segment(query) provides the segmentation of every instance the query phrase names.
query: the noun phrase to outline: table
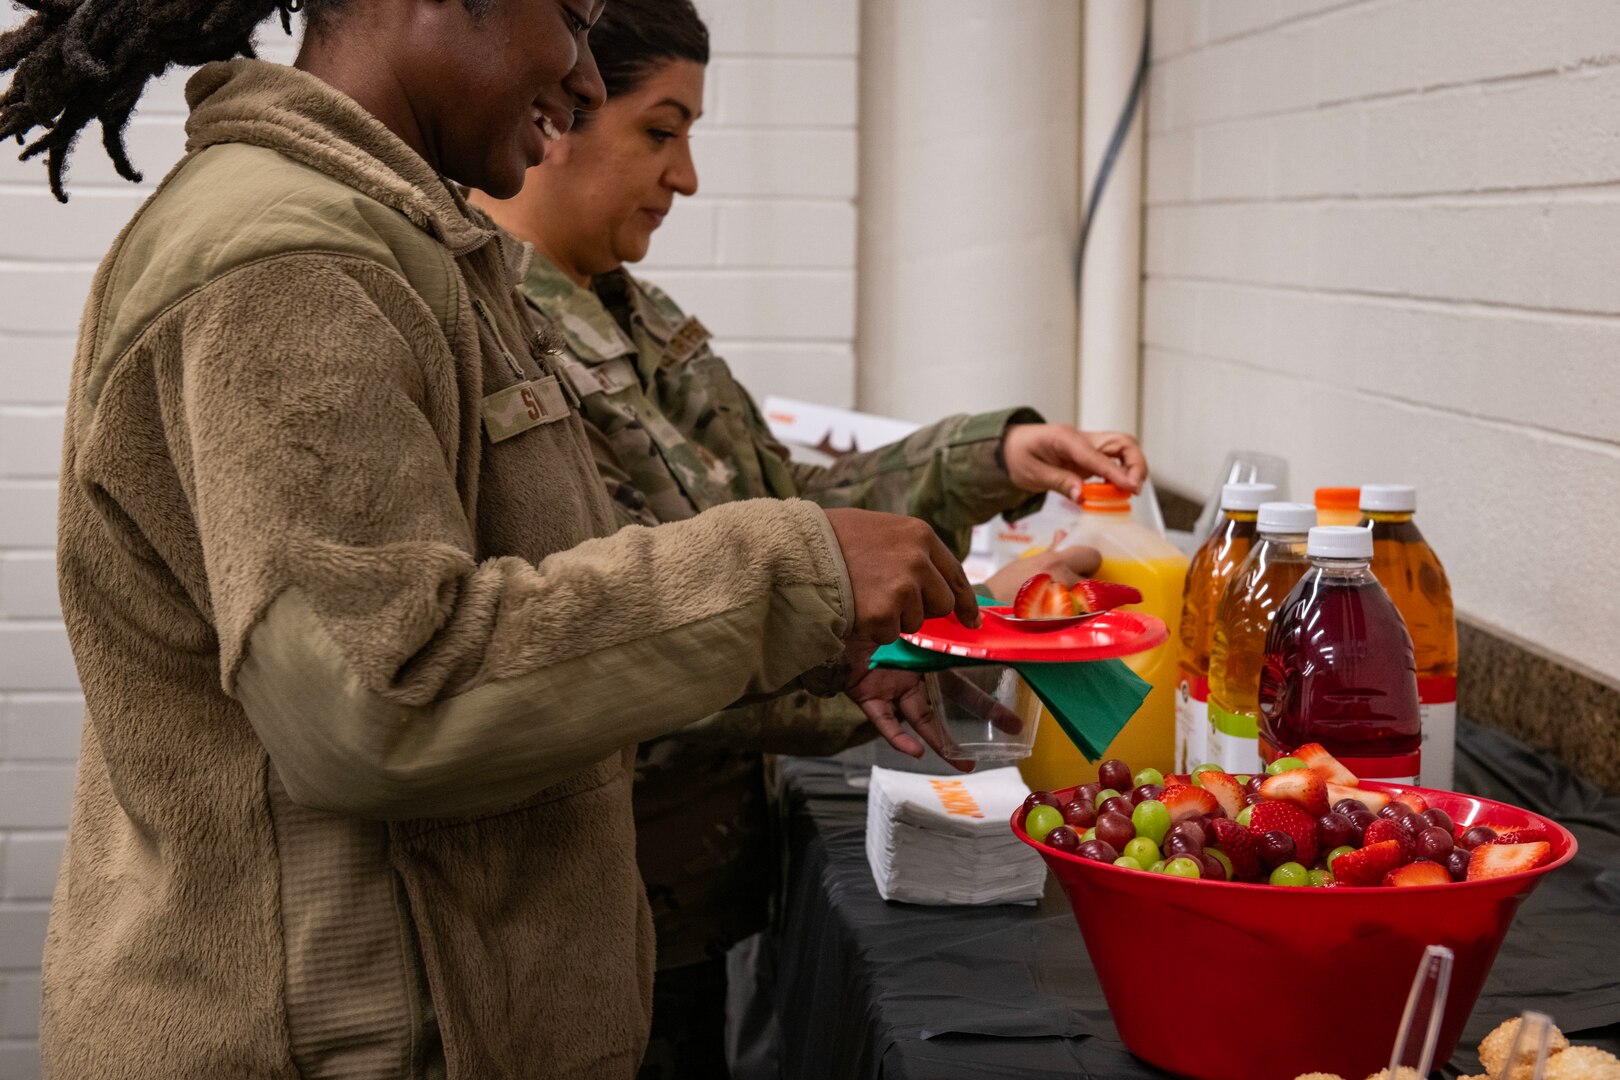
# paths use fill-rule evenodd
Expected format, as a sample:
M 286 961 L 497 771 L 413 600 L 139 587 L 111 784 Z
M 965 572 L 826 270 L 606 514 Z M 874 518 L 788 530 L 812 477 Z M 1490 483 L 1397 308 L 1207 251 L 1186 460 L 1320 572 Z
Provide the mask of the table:
M 782 759 L 776 781 L 785 855 L 783 909 L 777 927 L 756 947 L 755 992 L 774 1006 L 772 1047 L 785 1080 L 1008 1078 L 1156 1078 L 1168 1075 L 1132 1057 L 1120 1044 L 1068 904 L 1053 879 L 1037 906 L 930 907 L 884 902 L 877 894 L 864 853 L 865 792 L 847 784 L 843 765 L 826 759 Z M 1510 931 L 1446 1077 L 1481 1072 L 1473 1048 L 1496 1023 L 1529 1007 L 1548 1012 L 1571 1038 L 1620 1053 L 1620 798 L 1606 795 L 1562 766 L 1500 732 L 1459 720 L 1457 789 L 1535 809 L 1564 823 L 1579 838 L 1580 854 L 1527 899 Z

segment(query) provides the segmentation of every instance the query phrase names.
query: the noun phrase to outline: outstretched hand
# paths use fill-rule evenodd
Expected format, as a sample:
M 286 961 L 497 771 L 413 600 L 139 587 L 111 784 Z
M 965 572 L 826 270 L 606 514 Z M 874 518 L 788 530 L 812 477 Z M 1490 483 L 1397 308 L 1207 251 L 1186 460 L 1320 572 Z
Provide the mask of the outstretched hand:
M 942 722 L 931 706 L 921 677 L 914 673 L 899 670 L 878 668 L 869 671 L 846 692 L 888 743 L 902 753 L 915 758 L 924 757 L 924 742 L 955 768 L 964 772 L 972 771 L 975 762 L 948 757 L 955 748 L 943 728 Z M 902 727 L 901 718 L 917 733 L 912 735 Z
M 1021 489 L 1033 492 L 1056 491 L 1076 501 L 1080 501 L 1080 485 L 1088 478 L 1099 477 L 1129 492 L 1137 493 L 1148 474 L 1146 459 L 1136 439 L 1126 433 L 1114 431 L 1084 432 L 1066 424 L 1016 424 L 1008 428 L 1003 441 L 1003 454 L 1010 479 Z
M 1074 545 L 1064 548 L 1050 549 L 1023 557 L 1003 567 L 988 578 L 982 585 L 996 599 L 1004 603 L 1012 603 L 1019 589 L 1029 578 L 1042 573 L 1048 574 L 1061 585 L 1071 586 L 1082 578 L 1093 575 L 1101 565 L 1101 555 L 1098 549 L 1083 545 Z

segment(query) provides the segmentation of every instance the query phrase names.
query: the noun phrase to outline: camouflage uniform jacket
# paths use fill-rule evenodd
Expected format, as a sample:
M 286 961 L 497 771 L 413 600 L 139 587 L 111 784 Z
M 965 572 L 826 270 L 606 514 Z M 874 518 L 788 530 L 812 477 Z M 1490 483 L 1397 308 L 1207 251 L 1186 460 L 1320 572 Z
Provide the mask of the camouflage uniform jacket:
M 801 497 L 827 507 L 858 507 L 913 515 L 929 521 L 959 556 L 965 553 L 970 528 L 1000 512 L 1025 513 L 1039 502 L 1011 484 L 998 453 L 1007 424 L 1040 420 L 1030 409 L 953 417 L 873 452 L 851 454 L 826 467 L 790 461 L 787 449 L 771 435 L 755 403 L 709 346 L 709 333 L 657 289 L 621 270 L 595 278 L 591 289 L 582 288 L 536 253 L 522 288 L 529 305 L 563 334 L 562 369 L 581 399 L 598 466 L 622 524 L 654 524 L 684 519 L 717 505 L 744 499 Z M 639 749 L 634 794 L 638 855 L 657 927 L 660 969 L 701 962 L 762 927 L 774 876 L 760 752 L 832 753 L 870 734 L 858 709 L 847 698 L 821 699 L 799 692 L 765 703 L 736 707 Z

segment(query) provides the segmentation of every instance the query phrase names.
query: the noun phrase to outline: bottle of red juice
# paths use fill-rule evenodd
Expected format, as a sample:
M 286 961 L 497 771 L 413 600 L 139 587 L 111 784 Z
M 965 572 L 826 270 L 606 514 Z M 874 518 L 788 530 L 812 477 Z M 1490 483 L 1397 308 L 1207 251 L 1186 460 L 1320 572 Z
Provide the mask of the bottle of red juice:
M 1357 527 L 1319 526 L 1309 530 L 1307 553 L 1312 566 L 1284 600 L 1268 632 L 1259 689 L 1261 757 L 1268 763 L 1307 743 L 1320 743 L 1360 778 L 1415 783 L 1420 770 L 1421 720 L 1412 641 L 1400 613 L 1369 567 L 1374 548 L 1371 530 Z

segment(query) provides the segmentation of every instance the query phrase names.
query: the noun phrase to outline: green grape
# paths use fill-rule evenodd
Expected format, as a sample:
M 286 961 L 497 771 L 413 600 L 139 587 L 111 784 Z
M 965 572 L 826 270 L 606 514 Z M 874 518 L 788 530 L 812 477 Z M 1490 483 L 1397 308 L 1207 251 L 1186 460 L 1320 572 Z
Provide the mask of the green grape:
M 1143 865 L 1135 858 L 1128 856 L 1120 856 L 1114 861 L 1113 865 L 1133 870 L 1140 870 L 1144 869 Z
M 1212 763 L 1204 763 L 1195 767 L 1192 771 L 1192 775 L 1196 776 L 1202 773 L 1209 772 L 1223 772 L 1225 771 L 1220 765 Z
M 1083 832 L 1081 838 L 1082 843 L 1096 839 L 1096 831 L 1095 827 L 1090 827 Z
M 1303 887 L 1309 884 L 1309 873 L 1299 862 L 1284 862 L 1273 870 L 1269 879 L 1270 884 L 1274 886 Z
M 1043 842 L 1052 829 L 1064 824 L 1063 817 L 1060 811 L 1053 807 L 1041 804 L 1028 811 L 1025 822 L 1025 831 L 1034 841 Z
M 1149 872 L 1159 874 L 1165 873 L 1166 864 L 1166 860 L 1160 859 L 1154 862 L 1149 868 Z
M 1327 857 L 1328 868 L 1331 870 L 1333 863 L 1340 855 L 1357 850 L 1349 845 L 1342 845 L 1331 850 Z
M 1184 856 L 1180 856 L 1169 861 L 1165 866 L 1164 873 L 1169 875 L 1195 879 L 1201 877 L 1202 869 L 1197 862 Z
M 1237 774 L 1234 777 L 1238 784 L 1245 786 L 1252 780 L 1252 775 L 1248 774 Z
M 1096 795 L 1093 806 L 1100 807 L 1108 798 L 1119 797 L 1120 792 L 1112 788 L 1105 788 Z
M 1284 772 L 1308 767 L 1306 763 L 1299 758 L 1290 756 L 1279 758 L 1267 765 L 1266 770 L 1267 775 L 1274 776 Z
M 1133 776 L 1133 787 L 1149 784 L 1162 786 L 1164 782 L 1163 774 L 1159 770 L 1150 767 L 1139 771 Z
M 1310 887 L 1324 887 L 1333 881 L 1333 876 L 1328 870 L 1312 869 L 1308 873 Z
M 1138 804 L 1133 810 L 1131 820 L 1137 831 L 1139 838 L 1146 838 L 1156 845 L 1162 842 L 1171 825 L 1169 810 L 1163 803 L 1155 799 L 1147 799 Z
M 1236 817 L 1236 821 L 1241 825 L 1245 827 L 1250 827 L 1250 822 L 1252 811 L 1252 806 L 1245 806 Z
M 1134 858 L 1144 866 L 1149 866 L 1161 859 L 1161 853 L 1156 843 L 1152 840 L 1144 836 L 1138 836 L 1127 842 L 1121 854 Z
M 1225 853 L 1217 848 L 1205 848 L 1205 853 L 1213 856 L 1216 860 L 1222 864 L 1225 869 L 1226 880 L 1230 881 L 1234 879 L 1235 872 L 1232 863 Z

